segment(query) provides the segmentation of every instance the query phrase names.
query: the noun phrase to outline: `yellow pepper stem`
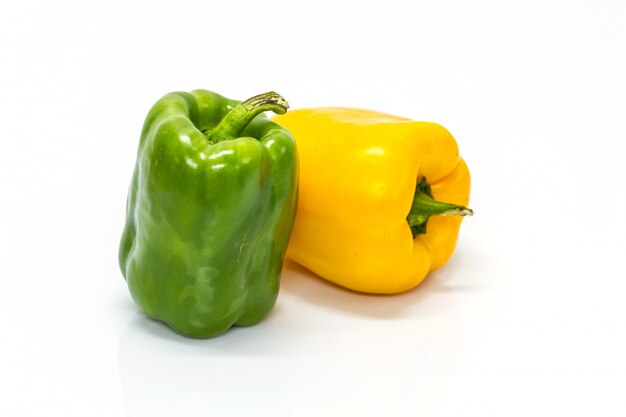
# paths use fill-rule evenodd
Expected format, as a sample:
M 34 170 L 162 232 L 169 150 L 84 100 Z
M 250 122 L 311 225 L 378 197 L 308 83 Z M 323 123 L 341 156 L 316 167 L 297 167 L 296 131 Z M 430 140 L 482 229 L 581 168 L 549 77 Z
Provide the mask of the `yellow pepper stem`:
M 463 206 L 438 201 L 433 199 L 431 188 L 426 179 L 423 177 L 417 185 L 411 209 L 407 217 L 407 221 L 411 228 L 414 238 L 420 234 L 426 233 L 427 222 L 430 217 L 434 215 L 444 215 L 471 216 L 474 214 L 473 210 Z

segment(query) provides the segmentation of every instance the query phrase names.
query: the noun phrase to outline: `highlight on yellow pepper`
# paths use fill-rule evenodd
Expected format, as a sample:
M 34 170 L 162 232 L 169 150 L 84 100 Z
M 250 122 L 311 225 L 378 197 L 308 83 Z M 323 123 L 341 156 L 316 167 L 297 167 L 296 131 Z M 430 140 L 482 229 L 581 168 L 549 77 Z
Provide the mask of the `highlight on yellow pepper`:
M 297 110 L 275 117 L 275 121 L 290 130 L 295 137 L 300 159 L 300 182 L 298 211 L 287 253 L 288 257 L 325 279 L 353 290 L 371 293 L 397 293 L 416 287 L 429 272 L 441 267 L 450 257 L 455 246 L 462 217 L 474 214 L 467 206 L 470 192 L 470 175 L 467 165 L 459 155 L 457 143 L 445 128 L 435 123 L 418 122 L 369 110 L 330 107 Z

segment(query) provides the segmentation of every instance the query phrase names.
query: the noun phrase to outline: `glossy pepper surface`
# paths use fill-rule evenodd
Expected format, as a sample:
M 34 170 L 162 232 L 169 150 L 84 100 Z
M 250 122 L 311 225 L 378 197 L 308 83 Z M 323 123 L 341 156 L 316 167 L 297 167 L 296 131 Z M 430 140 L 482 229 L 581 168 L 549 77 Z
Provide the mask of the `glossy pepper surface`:
M 415 287 L 427 274 L 443 265 L 451 255 L 455 246 L 462 216 L 471 215 L 472 211 L 466 208 L 469 199 L 470 179 L 468 167 L 460 157 L 456 141 L 445 128 L 437 124 L 412 121 L 408 119 L 367 110 L 343 108 L 299 109 L 273 119 L 292 132 L 298 145 L 300 160 L 300 192 L 298 213 L 288 250 L 287 256 L 322 277 L 353 290 L 374 293 L 396 293 Z
M 149 111 L 142 130 L 136 164 L 127 202 L 127 215 L 119 252 L 120 266 L 134 301 L 149 316 L 163 321 L 183 335 L 200 338 L 216 336 L 233 325 L 250 326 L 262 320 L 274 306 L 279 288 L 279 277 L 296 210 L 298 164 L 294 140 L 289 132 L 259 113 L 268 110 L 281 113 L 287 110 L 287 102 L 275 93 L 267 93 L 240 103 L 205 90 L 177 92 L 164 96 Z

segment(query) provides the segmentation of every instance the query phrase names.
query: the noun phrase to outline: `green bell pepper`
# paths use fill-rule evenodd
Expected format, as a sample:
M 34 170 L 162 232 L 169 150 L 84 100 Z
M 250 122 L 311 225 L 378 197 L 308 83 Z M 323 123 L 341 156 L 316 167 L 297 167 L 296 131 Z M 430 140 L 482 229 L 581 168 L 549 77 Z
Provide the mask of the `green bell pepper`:
M 292 134 L 260 113 L 270 110 L 282 114 L 288 107 L 286 100 L 274 92 L 256 96 L 242 103 L 205 90 L 175 92 L 162 97 L 149 111 L 142 130 L 137 159 L 127 201 L 126 221 L 119 249 L 120 266 L 134 301 L 149 316 L 163 321 L 179 333 L 196 338 L 214 337 L 232 326 L 249 326 L 260 322 L 274 306 L 279 290 L 280 271 L 294 220 L 297 201 L 298 165 L 295 143 Z

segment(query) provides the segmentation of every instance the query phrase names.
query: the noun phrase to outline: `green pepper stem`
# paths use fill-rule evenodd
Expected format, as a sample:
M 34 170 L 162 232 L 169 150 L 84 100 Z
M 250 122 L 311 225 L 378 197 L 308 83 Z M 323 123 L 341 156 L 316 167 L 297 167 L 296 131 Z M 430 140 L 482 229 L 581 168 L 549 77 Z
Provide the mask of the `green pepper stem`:
M 473 210 L 463 206 L 438 201 L 433 199 L 430 187 L 425 178 L 417 184 L 411 209 L 407 217 L 407 221 L 413 233 L 413 237 L 426 232 L 426 227 L 428 220 L 431 216 L 438 215 L 472 216 L 474 214 Z
M 290 106 L 285 98 L 274 92 L 268 92 L 250 98 L 235 107 L 220 121 L 216 127 L 207 134 L 209 140 L 213 143 L 234 139 L 239 137 L 248 124 L 259 114 L 266 111 L 272 111 L 278 114 L 284 114 Z

